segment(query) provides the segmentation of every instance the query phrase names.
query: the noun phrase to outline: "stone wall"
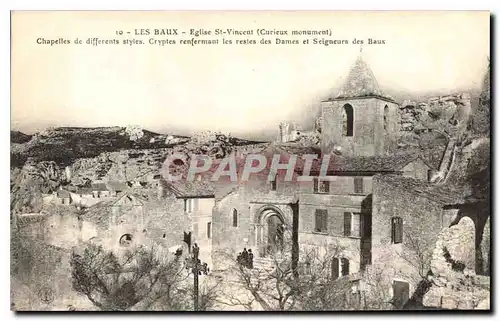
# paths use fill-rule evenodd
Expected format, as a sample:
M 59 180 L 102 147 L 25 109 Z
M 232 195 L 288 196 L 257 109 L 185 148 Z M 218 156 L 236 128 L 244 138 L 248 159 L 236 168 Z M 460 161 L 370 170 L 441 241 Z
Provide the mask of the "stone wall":
M 372 230 L 372 270 L 382 271 L 381 281 L 387 289 L 391 289 L 391 284 L 394 279 L 403 280 L 410 283 L 410 298 L 429 269 L 430 259 L 438 235 L 443 228 L 449 226 L 455 218 L 449 210 L 445 216 L 442 205 L 422 196 L 418 196 L 402 189 L 396 189 L 379 175 L 374 178 L 373 191 Z M 391 238 L 391 217 L 401 217 L 403 221 L 403 243 L 393 244 Z
M 48 245 L 38 240 L 23 236 L 20 246 L 20 250 L 21 254 L 19 258 L 17 267 L 11 278 L 12 309 L 19 311 L 34 311 L 32 310 L 48 311 L 52 310 L 63 311 L 68 310 L 70 306 L 80 309 L 91 310 L 93 307 L 86 297 L 75 292 L 72 287 L 71 278 L 71 270 L 69 262 L 71 251 L 69 250 Z
M 328 151 L 334 146 L 340 146 L 342 149 L 342 154 L 351 156 L 367 156 L 385 154 L 388 150 L 392 150 L 396 145 L 398 128 L 399 124 L 399 118 L 396 104 L 374 98 L 322 102 L 322 114 L 323 124 L 321 125 L 322 131 L 321 141 L 324 150 Z M 353 107 L 354 113 L 354 125 L 352 137 L 346 137 L 342 136 L 343 121 L 342 113 L 342 109 L 345 104 L 349 104 Z M 387 120 L 387 129 L 384 131 L 384 109 L 387 104 L 388 109 Z
M 212 217 L 212 223 L 213 238 L 212 242 L 213 254 L 212 258 L 214 265 L 221 269 L 228 264 L 229 255 L 235 256 L 245 248 L 252 248 L 253 252 L 258 253 L 259 247 L 257 240 L 255 223 L 259 223 L 258 215 L 263 206 L 268 205 L 275 205 L 283 213 L 286 225 L 291 229 L 293 224 L 293 215 L 290 209 L 286 204 L 289 200 L 295 196 L 297 191 L 297 184 L 293 182 L 285 182 L 282 177 L 278 176 L 277 181 L 276 191 L 270 191 L 270 183 L 264 180 L 260 177 L 250 177 L 249 181 L 241 184 L 231 192 L 217 201 Z M 232 214 L 235 209 L 238 214 L 238 222 L 237 227 L 233 226 L 233 221 Z

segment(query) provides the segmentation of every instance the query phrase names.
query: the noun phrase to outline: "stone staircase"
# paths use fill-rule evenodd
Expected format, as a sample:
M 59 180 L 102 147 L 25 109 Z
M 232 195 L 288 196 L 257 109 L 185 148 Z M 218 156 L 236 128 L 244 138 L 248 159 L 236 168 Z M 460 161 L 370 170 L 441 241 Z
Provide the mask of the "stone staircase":
M 268 271 L 272 271 L 275 267 L 275 264 L 273 260 L 269 258 L 261 257 L 258 257 L 254 258 L 254 268 Z

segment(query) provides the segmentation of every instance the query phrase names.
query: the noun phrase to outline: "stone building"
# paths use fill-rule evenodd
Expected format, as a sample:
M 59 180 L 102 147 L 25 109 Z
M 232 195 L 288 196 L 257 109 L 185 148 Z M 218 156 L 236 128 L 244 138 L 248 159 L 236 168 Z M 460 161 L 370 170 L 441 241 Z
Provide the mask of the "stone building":
M 212 268 L 212 254 L 213 225 L 212 213 L 215 203 L 215 192 L 211 182 L 203 180 L 197 180 L 192 182 L 176 184 L 169 184 L 168 187 L 175 197 L 174 201 L 188 222 L 188 227 L 183 231 L 188 234 L 184 238 L 192 247 L 195 243 L 200 247 L 199 258 Z M 184 240 L 179 238 L 179 241 Z
M 337 96 L 322 102 L 321 144 L 324 152 L 329 152 L 333 150 L 340 150 L 343 155 L 354 156 L 364 156 L 381 155 L 389 153 L 395 149 L 399 130 L 398 105 L 394 99 L 384 93 L 380 88 L 370 68 L 360 55 L 351 70 L 343 87 Z

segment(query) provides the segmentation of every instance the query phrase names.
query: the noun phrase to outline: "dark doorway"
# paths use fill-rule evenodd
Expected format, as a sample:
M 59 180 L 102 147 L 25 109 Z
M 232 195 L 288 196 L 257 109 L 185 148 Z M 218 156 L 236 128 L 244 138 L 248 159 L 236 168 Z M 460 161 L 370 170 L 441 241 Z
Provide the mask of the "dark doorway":
M 267 249 L 267 253 L 270 254 L 278 252 L 280 253 L 283 251 L 284 237 L 284 225 L 280 218 L 276 215 L 271 215 L 267 220 L 268 233 L 268 238 L 267 242 L 268 244 Z
M 397 309 L 401 309 L 409 299 L 409 295 L 410 291 L 409 284 L 408 282 L 394 280 L 393 283 L 393 297 L 392 302 L 395 308 Z

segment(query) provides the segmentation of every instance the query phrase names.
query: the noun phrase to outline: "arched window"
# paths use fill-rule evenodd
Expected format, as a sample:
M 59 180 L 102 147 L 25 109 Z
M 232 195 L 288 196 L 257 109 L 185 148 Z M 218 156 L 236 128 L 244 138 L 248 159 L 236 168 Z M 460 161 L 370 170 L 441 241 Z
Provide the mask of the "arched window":
M 391 220 L 391 240 L 393 244 L 398 244 L 403 242 L 403 219 L 400 217 L 392 217 Z
M 346 258 L 341 258 L 341 272 L 342 276 L 350 275 L 349 274 L 349 260 Z
M 338 258 L 334 257 L 333 259 L 332 257 L 331 269 L 331 273 L 333 281 L 337 279 L 341 276 L 345 276 L 349 275 L 349 260 L 346 258 Z
M 236 209 L 233 209 L 232 216 L 233 223 L 233 227 L 237 227 L 238 225 L 238 214 Z
M 389 110 L 388 105 L 385 105 L 384 109 L 383 122 L 384 130 L 387 130 L 388 128 L 389 114 Z
M 343 136 L 345 136 L 349 137 L 353 136 L 354 119 L 353 108 L 351 105 L 347 104 L 343 106 L 342 114 L 343 118 Z

